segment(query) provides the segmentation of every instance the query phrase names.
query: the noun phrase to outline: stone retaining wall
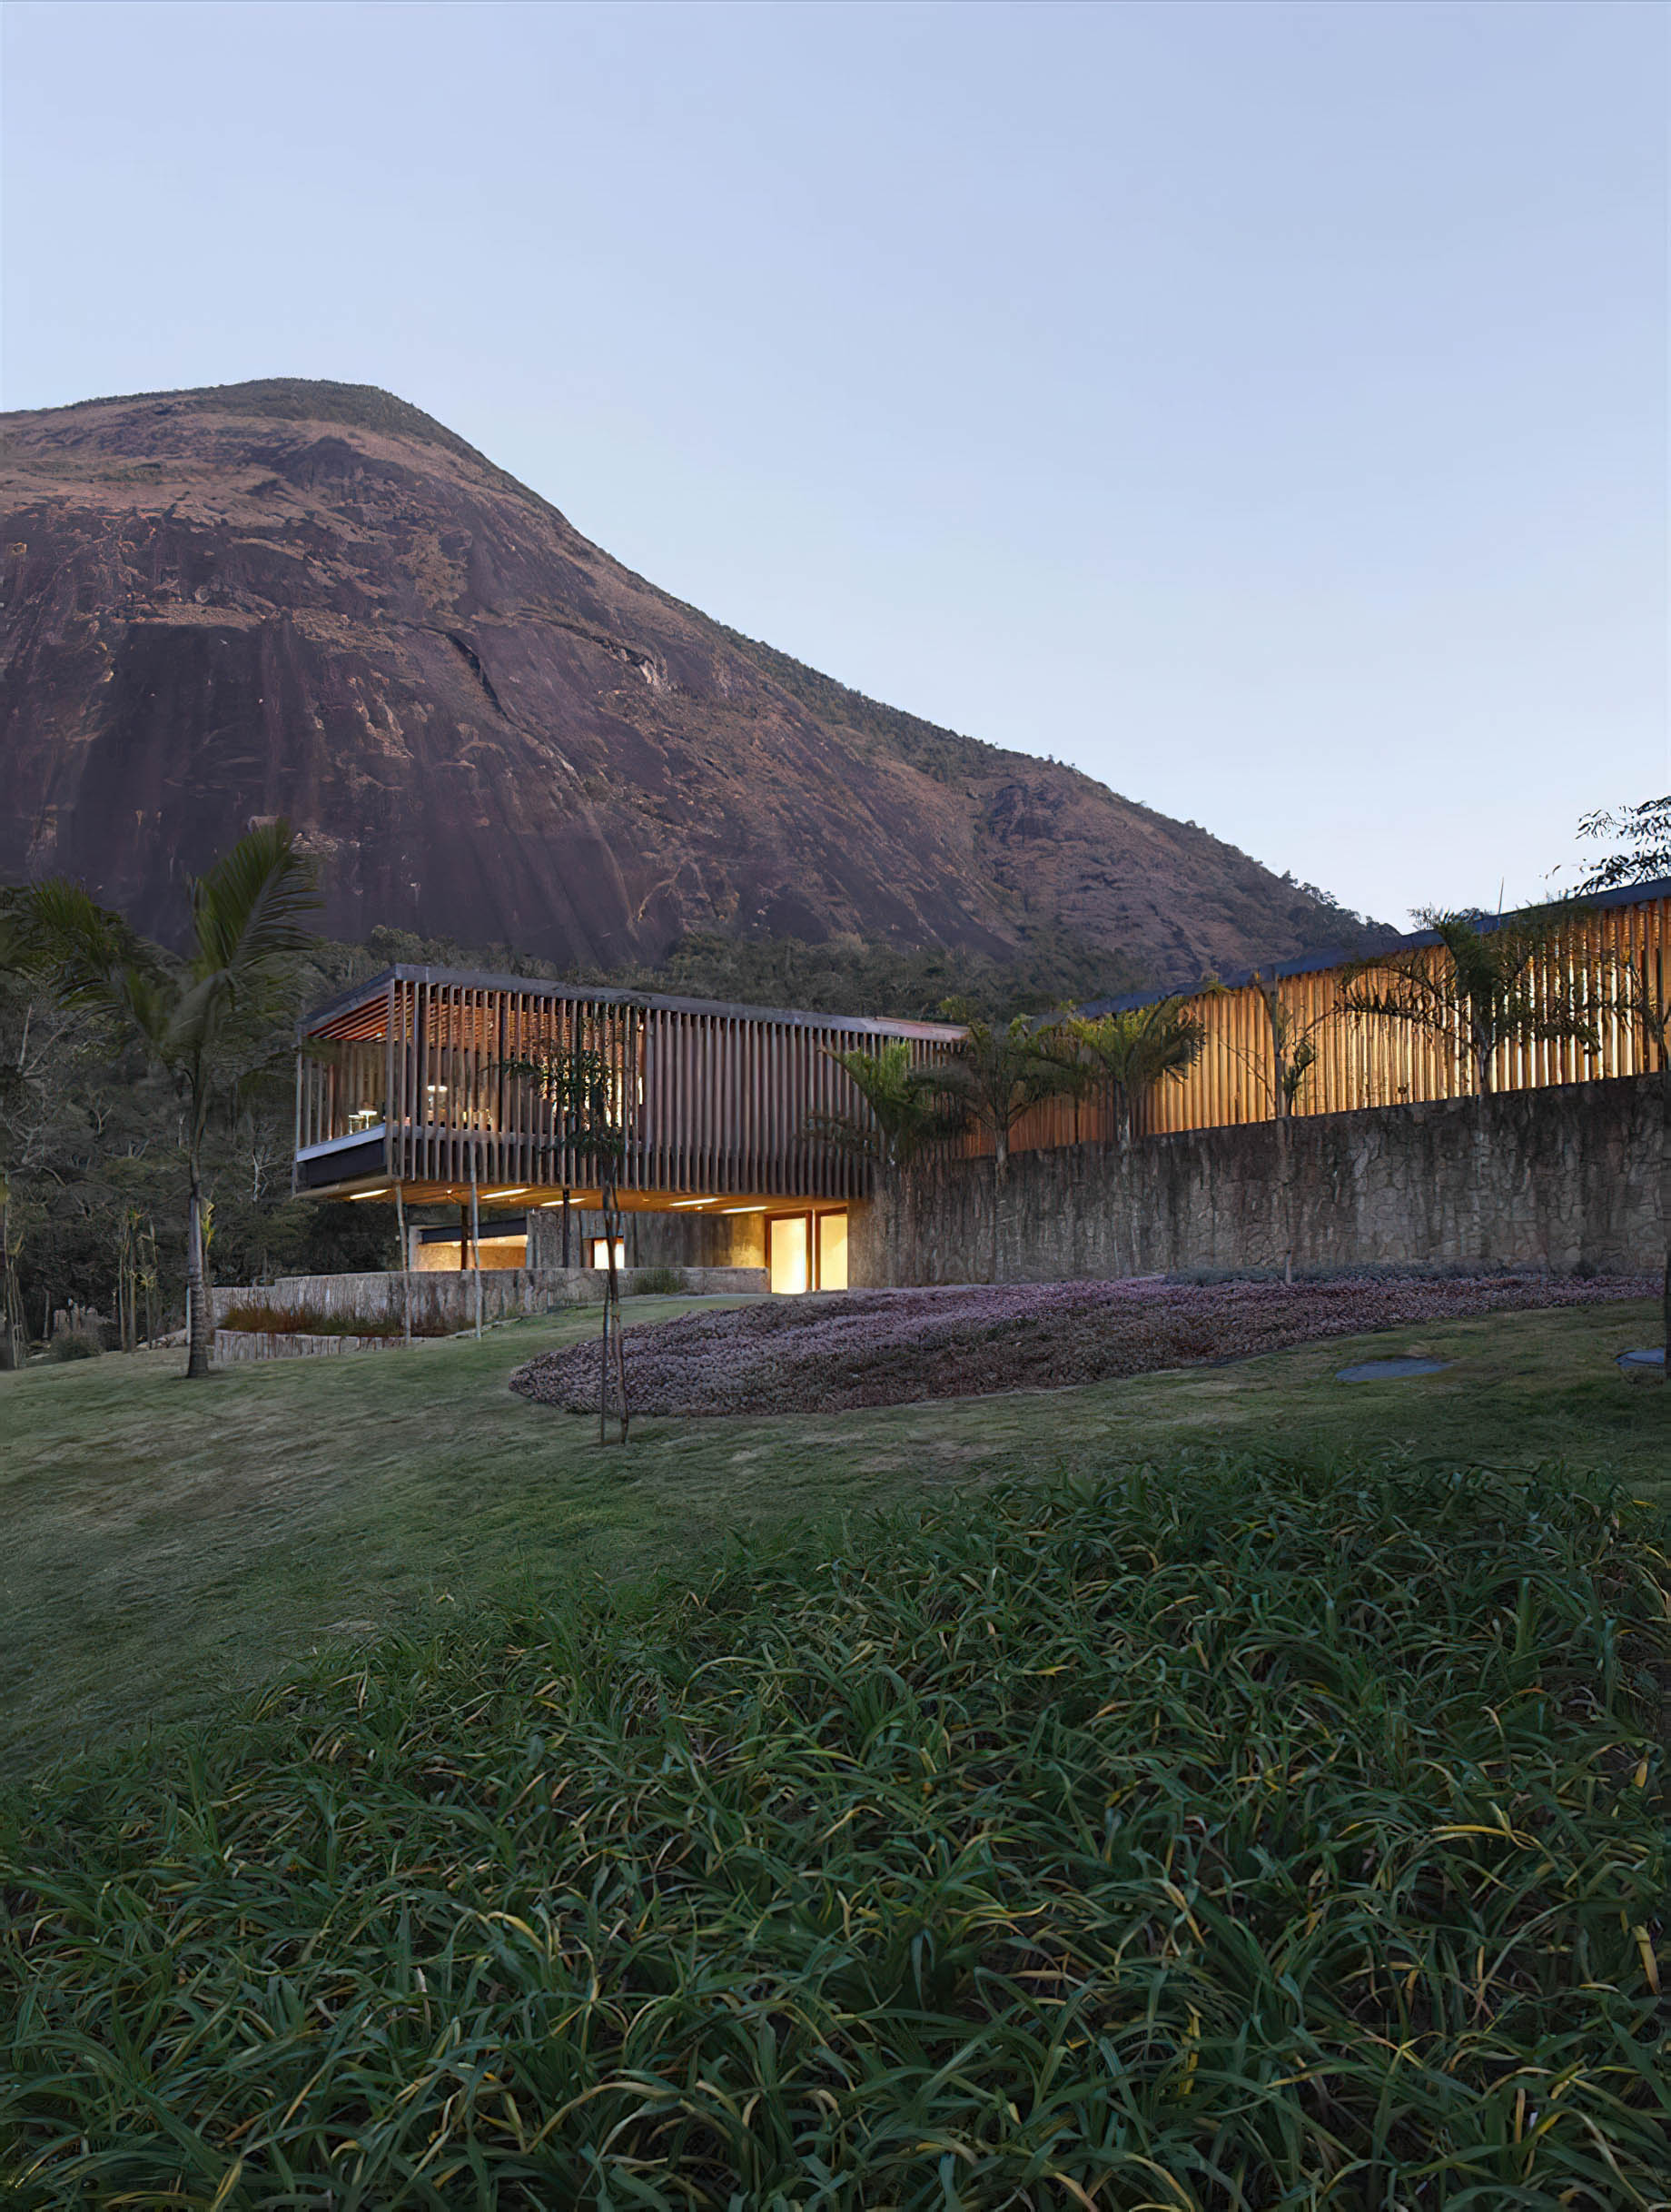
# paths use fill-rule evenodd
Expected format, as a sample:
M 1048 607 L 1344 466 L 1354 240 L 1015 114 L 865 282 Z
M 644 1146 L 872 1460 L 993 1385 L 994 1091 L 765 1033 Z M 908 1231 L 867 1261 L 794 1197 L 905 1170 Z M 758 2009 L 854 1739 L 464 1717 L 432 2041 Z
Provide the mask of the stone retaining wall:
M 217 1325 L 234 1306 L 263 1305 L 280 1313 L 305 1313 L 344 1321 L 385 1320 L 404 1324 L 406 1298 L 410 1297 L 413 1330 L 423 1334 L 456 1333 L 472 1326 L 476 1316 L 475 1286 L 480 1282 L 483 1322 L 601 1302 L 608 1276 L 604 1270 L 548 1268 L 400 1274 L 397 1271 L 284 1278 L 267 1285 L 215 1287 L 214 1310 Z M 624 1297 L 645 1294 L 638 1286 L 649 1278 L 649 1294 L 766 1294 L 770 1281 L 764 1268 L 625 1269 L 620 1275 Z M 677 1275 L 678 1290 L 668 1291 L 665 1277 Z
M 1295 1267 L 1511 1265 L 1653 1273 L 1665 1259 L 1658 1180 L 1667 1106 L 1657 1077 L 1636 1078 L 1178 1133 L 1119 1146 L 1092 1143 L 1015 1155 L 997 1194 L 994 1271 L 994 1178 L 991 1161 L 944 1160 L 915 1173 L 906 1190 L 853 1211 L 849 1237 L 854 1285 L 1112 1278 L 1154 1273 L 1280 1268 L 1290 1251 Z
M 264 1332 L 216 1329 L 213 1356 L 216 1364 L 262 1360 L 332 1355 L 354 1352 L 404 1348 L 404 1337 L 382 1335 L 321 1334 L 300 1332 Z M 441 1340 L 415 1338 L 417 1344 Z

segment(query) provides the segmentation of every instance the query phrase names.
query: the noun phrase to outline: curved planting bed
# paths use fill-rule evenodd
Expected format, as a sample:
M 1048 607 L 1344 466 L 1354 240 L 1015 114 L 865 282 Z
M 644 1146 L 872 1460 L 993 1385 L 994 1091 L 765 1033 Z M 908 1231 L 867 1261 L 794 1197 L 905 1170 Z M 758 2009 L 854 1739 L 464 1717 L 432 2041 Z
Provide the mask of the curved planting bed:
M 634 1413 L 709 1414 L 821 1412 L 1023 1389 L 1059 1388 L 1175 1366 L 1214 1362 L 1428 1320 L 1655 1295 L 1656 1278 L 1562 1279 L 1533 1273 L 1457 1278 L 1340 1278 L 1322 1283 L 1181 1285 L 1155 1279 L 855 1293 L 783 1300 L 627 1330 L 623 1346 Z M 573 1413 L 596 1411 L 599 1381 L 597 1345 L 588 1342 L 532 1359 L 511 1376 L 512 1390 Z

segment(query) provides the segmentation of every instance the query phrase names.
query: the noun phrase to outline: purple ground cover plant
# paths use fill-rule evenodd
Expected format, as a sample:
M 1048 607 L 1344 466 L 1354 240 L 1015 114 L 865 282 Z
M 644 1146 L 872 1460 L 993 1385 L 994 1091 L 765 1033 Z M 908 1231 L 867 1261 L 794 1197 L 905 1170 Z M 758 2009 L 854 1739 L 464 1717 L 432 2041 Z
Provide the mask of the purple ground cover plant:
M 1344 1276 L 1316 1283 L 1177 1284 L 1157 1278 L 836 1294 L 783 1300 L 628 1329 L 624 1344 L 634 1412 L 684 1415 L 824 1412 L 1026 1389 L 1062 1388 L 1167 1368 L 1245 1357 L 1312 1341 L 1497 1312 L 1588 1304 L 1657 1294 L 1656 1277 L 1560 1278 L 1540 1271 L 1449 1277 Z M 531 1399 L 577 1413 L 596 1411 L 597 1347 L 586 1344 L 533 1358 L 512 1375 L 511 1389 Z

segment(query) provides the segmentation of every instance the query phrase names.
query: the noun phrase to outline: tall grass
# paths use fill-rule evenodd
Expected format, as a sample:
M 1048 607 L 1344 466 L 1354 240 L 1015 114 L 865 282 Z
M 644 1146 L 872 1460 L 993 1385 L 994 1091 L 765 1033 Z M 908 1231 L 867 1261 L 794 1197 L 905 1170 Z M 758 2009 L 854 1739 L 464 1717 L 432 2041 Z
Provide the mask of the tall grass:
M 0 2177 L 18 2204 L 241 2207 L 1607 2207 L 1663 2204 L 1671 2162 L 1665 2013 L 1666 1563 L 1648 1513 L 1579 1482 L 1399 1466 L 1326 1472 L 1244 1460 L 1086 1488 L 1027 1486 L 825 1544 L 735 1555 L 705 1582 L 516 1620 L 426 1649 L 392 1645 L 291 1682 L 240 1724 L 59 1780 L 15 1812 L 0 1850 L 0 2018 L 11 2020 L 0 2111 Z

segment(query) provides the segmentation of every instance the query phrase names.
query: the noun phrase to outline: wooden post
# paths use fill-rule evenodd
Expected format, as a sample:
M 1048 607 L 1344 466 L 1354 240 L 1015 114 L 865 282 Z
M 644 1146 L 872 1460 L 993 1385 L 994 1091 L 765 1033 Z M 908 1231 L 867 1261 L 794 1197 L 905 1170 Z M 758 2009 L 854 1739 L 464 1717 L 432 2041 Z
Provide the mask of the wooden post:
M 571 1194 L 569 1186 L 565 1184 L 562 1192 L 561 1231 L 561 1265 L 566 1272 L 571 1266 Z

